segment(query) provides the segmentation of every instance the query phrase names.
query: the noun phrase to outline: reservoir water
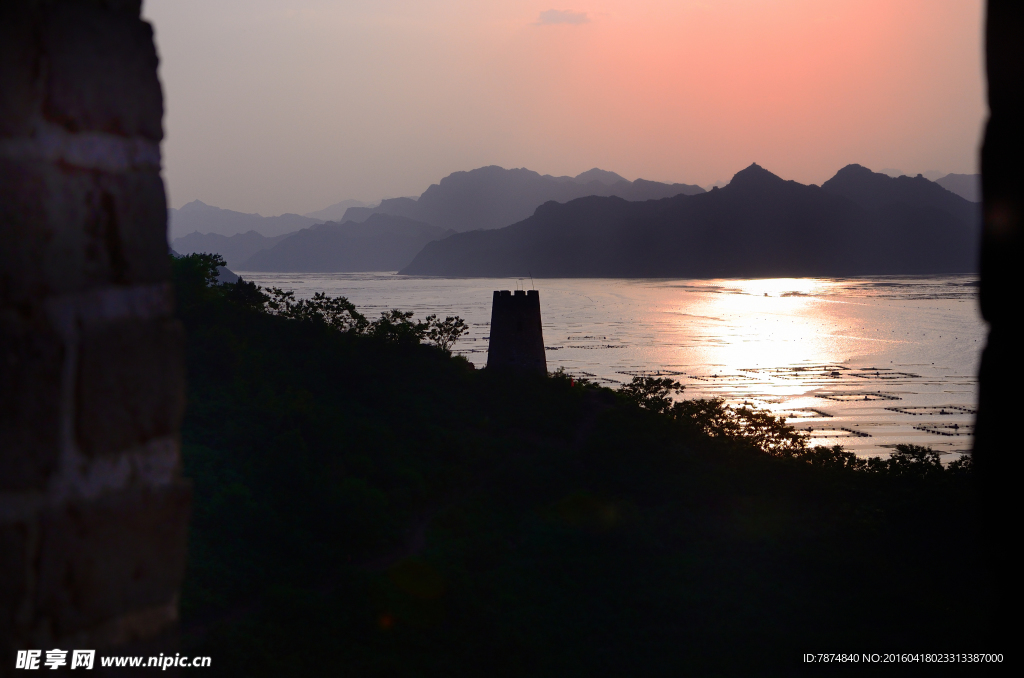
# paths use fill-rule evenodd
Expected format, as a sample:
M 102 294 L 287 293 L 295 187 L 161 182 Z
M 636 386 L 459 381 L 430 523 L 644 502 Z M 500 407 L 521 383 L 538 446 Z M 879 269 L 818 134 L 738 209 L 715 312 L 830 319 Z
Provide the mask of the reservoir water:
M 454 348 L 479 367 L 485 366 L 492 290 L 522 288 L 539 289 L 548 369 L 562 368 L 613 388 L 637 375 L 669 375 L 685 386 L 684 398 L 721 397 L 731 404 L 748 403 L 786 417 L 789 423 L 807 432 L 813 444 L 840 444 L 862 456 L 885 454 L 897 443 L 915 443 L 952 455 L 971 449 L 977 390 L 976 375 L 986 330 L 977 307 L 977 276 L 939 276 L 788 279 L 669 280 L 633 279 L 458 279 L 399 276 L 393 273 L 301 274 L 242 272 L 241 276 L 258 284 L 294 290 L 300 298 L 321 291 L 347 297 L 370 319 L 391 308 L 414 311 L 417 317 L 459 315 L 469 323 L 470 331 Z

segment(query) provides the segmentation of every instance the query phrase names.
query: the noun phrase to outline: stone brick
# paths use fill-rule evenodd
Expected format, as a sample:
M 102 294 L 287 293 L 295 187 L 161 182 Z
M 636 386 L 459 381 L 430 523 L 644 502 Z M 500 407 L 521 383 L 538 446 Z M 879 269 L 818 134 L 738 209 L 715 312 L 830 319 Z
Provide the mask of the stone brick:
M 163 282 L 169 275 L 166 236 L 166 204 L 162 181 L 156 169 L 140 169 L 121 174 L 111 174 L 60 167 L 38 160 L 0 158 L 0 305 L 18 304 L 48 295 L 82 291 L 100 285 Z
M 13 671 L 10 650 L 28 640 L 92 639 L 110 645 L 160 642 L 158 636 L 173 636 L 178 592 L 184 571 L 190 489 L 178 481 L 175 439 L 183 408 L 183 334 L 180 324 L 167 318 L 166 282 L 170 275 L 166 238 L 166 203 L 158 166 L 163 104 L 151 27 L 140 20 L 141 0 L 4 0 L 0 2 L 0 506 L 5 522 L 0 522 L 0 677 Z M 70 422 L 84 452 L 95 457 L 85 463 L 61 449 Z M 131 449 L 127 456 L 96 458 Z M 64 367 L 78 365 L 73 376 Z
M 190 486 L 179 484 L 159 490 L 133 490 L 71 505 L 44 513 L 40 522 L 41 536 L 36 604 L 37 616 L 51 620 L 55 639 L 104 623 L 126 613 L 173 602 L 181 583 L 185 564 Z
M 61 339 L 41 322 L 27 322 L 11 313 L 2 313 L 0 317 L 0 491 L 13 490 L 41 489 L 56 466 L 59 455 L 61 373 L 64 351 Z
M 0 639 L 9 638 L 16 621 L 15 617 L 25 595 L 27 564 L 29 560 L 27 549 L 27 537 L 24 525 L 16 524 L 0 524 Z M 4 644 L 0 641 L 0 650 L 5 650 Z
M 178 320 L 121 320 L 83 329 L 80 347 L 77 398 L 76 434 L 80 448 L 87 455 L 110 454 L 134 447 L 153 438 L 176 434 L 184 408 L 184 332 Z
M 22 3 L 5 2 L 0 4 L 0 100 L 0 138 L 7 136 L 26 136 L 32 132 L 34 119 L 39 115 L 41 100 L 38 83 L 40 69 L 39 54 L 34 38 L 35 26 L 33 13 L 27 5 Z
M 41 297 L 45 291 L 43 267 L 43 261 L 47 247 L 51 245 L 53 238 L 47 225 L 45 202 L 46 194 L 46 178 L 41 171 L 32 171 L 43 163 L 16 162 L 0 157 L 0 306 L 23 304 L 29 300 Z
M 46 117 L 72 131 L 89 130 L 107 132 L 127 136 L 142 136 L 158 142 L 162 137 L 162 94 L 157 75 L 158 59 L 153 41 L 152 28 L 130 11 L 111 11 L 103 6 L 108 4 L 66 1 L 48 3 L 43 8 L 40 34 L 43 52 L 47 59 L 48 67 L 43 110 Z M 114 3 L 115 7 L 125 5 L 128 9 L 133 3 Z
M 96 5 L 113 11 L 119 11 L 128 13 L 137 18 L 141 14 L 142 0 L 92 0 Z
M 167 240 L 167 206 L 163 182 L 157 169 L 141 170 L 113 175 L 97 175 L 96 183 L 100 204 L 108 200 L 110 204 L 110 214 L 114 221 L 114 230 L 120 243 L 119 275 L 122 281 L 133 284 L 162 282 L 170 278 L 170 261 Z

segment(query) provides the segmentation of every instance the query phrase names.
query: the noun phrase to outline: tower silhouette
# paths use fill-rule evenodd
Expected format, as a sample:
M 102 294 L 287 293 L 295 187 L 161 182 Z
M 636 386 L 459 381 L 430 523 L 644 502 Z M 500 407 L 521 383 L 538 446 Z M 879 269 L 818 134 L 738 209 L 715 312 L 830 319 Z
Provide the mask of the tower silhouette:
M 514 294 L 507 290 L 493 292 L 493 297 L 487 367 L 491 369 L 511 369 L 543 373 L 547 372 L 542 330 L 539 295 L 536 290 L 516 290 Z

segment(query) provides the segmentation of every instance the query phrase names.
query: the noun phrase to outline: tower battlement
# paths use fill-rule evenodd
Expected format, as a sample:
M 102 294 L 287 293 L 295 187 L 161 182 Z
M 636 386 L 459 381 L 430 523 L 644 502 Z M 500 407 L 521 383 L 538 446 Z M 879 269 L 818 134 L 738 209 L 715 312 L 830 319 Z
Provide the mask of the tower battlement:
M 547 371 L 542 332 L 539 293 L 535 290 L 526 291 L 517 290 L 513 293 L 507 290 L 493 292 L 493 297 L 487 367 L 493 369 L 512 369 L 543 373 Z

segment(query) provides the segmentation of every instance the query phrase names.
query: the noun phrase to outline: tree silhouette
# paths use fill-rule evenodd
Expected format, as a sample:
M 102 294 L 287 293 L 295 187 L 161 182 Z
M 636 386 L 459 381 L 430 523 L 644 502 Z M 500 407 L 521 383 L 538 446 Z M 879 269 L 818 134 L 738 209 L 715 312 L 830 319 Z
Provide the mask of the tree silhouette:
M 435 315 L 429 315 L 426 320 L 430 327 L 426 334 L 426 338 L 447 353 L 450 353 L 453 346 L 468 330 L 468 324 L 459 316 L 448 316 L 442 321 L 437 320 Z

